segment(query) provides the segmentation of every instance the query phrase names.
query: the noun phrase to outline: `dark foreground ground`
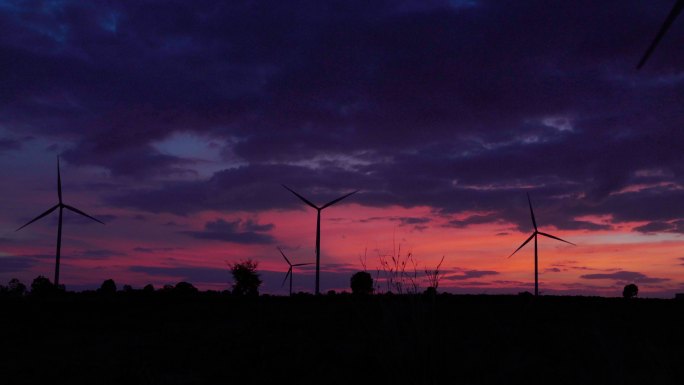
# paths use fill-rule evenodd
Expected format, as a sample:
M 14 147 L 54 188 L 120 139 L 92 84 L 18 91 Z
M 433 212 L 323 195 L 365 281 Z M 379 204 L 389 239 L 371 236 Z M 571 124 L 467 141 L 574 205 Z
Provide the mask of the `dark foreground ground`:
M 207 294 L 184 296 L 118 294 L 107 298 L 96 295 L 71 295 L 50 299 L 0 299 L 0 383 L 5 384 L 277 384 L 548 384 L 684 384 L 684 301 L 563 297 L 483 296 L 377 296 L 363 299 L 344 295 L 294 298 L 264 297 L 249 299 Z

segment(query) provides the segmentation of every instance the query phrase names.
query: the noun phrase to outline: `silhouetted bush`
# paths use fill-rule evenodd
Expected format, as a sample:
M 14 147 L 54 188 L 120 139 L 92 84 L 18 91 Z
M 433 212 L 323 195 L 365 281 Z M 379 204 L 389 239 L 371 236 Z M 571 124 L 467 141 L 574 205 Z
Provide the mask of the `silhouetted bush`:
M 638 286 L 634 284 L 629 284 L 624 287 L 623 292 L 622 294 L 624 298 L 632 298 L 637 296 L 638 294 Z
M 7 288 L 7 294 L 8 294 L 12 296 L 22 296 L 26 294 L 27 288 L 24 284 L 20 282 L 17 278 L 14 278 L 9 281 Z
M 56 293 L 58 289 L 49 279 L 43 276 L 38 276 L 32 281 L 31 288 L 31 294 L 35 296 L 45 296 Z
M 182 282 L 177 283 L 174 289 L 174 292 L 178 294 L 193 294 L 198 292 L 198 289 L 195 287 L 190 283 L 182 281 Z
M 126 284 L 126 285 L 123 286 L 123 291 L 129 293 L 133 291 L 133 289 L 131 285 Z
M 148 293 L 153 293 L 155 290 L 153 285 L 152 284 L 148 284 L 143 287 L 143 292 Z
M 239 295 L 258 296 L 259 294 L 258 289 L 262 282 L 256 270 L 258 266 L 258 262 L 249 259 L 229 265 L 234 282 L 232 294 Z
M 104 281 L 103 282 L 98 290 L 99 293 L 106 295 L 112 295 L 116 293 L 117 289 L 116 285 L 113 279 L 108 279 Z
M 434 297 L 437 295 L 437 291 L 435 287 L 430 286 L 425 290 L 423 294 L 426 296 L 430 297 Z
M 350 284 L 352 292 L 352 294 L 359 295 L 369 295 L 373 293 L 373 280 L 371 276 L 368 272 L 363 271 L 353 274 L 350 280 Z

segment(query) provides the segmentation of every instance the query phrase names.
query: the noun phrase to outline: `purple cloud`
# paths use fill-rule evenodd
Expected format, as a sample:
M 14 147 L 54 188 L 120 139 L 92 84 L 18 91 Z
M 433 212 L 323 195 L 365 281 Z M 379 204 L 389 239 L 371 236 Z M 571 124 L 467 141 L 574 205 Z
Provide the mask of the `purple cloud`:
M 603 274 L 593 274 L 581 275 L 580 278 L 592 280 L 595 279 L 599 279 L 614 280 L 618 284 L 629 283 L 631 282 L 648 284 L 651 283 L 658 283 L 670 281 L 670 279 L 666 278 L 661 278 L 649 277 L 642 273 L 637 272 L 625 271 L 616 271 L 618 272 Z
M 37 261 L 29 256 L 18 256 L 14 257 L 10 256 L 2 256 L 0 259 L 0 271 L 13 273 L 16 272 L 20 272 L 31 269 Z
M 451 280 L 456 280 L 458 281 L 471 279 L 476 278 L 480 278 L 486 276 L 499 275 L 500 273 L 496 271 L 486 270 L 460 270 L 458 274 L 448 275 L 444 277 L 444 279 Z
M 213 240 L 244 244 L 271 244 L 275 242 L 275 238 L 270 235 L 264 233 L 273 229 L 276 226 L 272 224 L 259 224 L 251 220 L 244 221 L 240 219 L 232 221 L 226 221 L 222 219 L 217 219 L 214 221 L 207 222 L 203 231 L 184 231 L 180 233 L 199 239 Z

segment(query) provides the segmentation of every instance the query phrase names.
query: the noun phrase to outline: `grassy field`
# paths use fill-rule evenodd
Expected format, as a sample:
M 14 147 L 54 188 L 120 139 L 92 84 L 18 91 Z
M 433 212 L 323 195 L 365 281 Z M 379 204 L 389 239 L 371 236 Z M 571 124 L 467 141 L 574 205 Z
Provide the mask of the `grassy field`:
M 355 297 L 351 295 L 239 298 L 213 292 L 181 296 L 158 293 L 120 293 L 106 297 L 93 293 L 67 294 L 57 298 L 1 298 L 0 339 L 2 345 L 0 377 L 3 384 L 243 384 L 247 383 L 344 384 L 362 383 L 443 384 L 684 384 L 684 301 L 645 299 L 634 300 L 576 297 L 476 296 L 387 296 Z

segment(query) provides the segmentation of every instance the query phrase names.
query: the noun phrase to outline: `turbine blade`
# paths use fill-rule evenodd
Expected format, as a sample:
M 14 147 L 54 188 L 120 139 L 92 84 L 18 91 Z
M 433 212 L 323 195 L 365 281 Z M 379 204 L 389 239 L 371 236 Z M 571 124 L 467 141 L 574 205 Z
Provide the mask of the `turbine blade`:
M 670 27 L 674 21 L 684 8 L 684 0 L 678 0 L 673 7 L 660 29 L 656 36 L 641 59 L 637 66 L 637 70 L 641 68 L 646 62 L 649 58 L 654 50 Z
M 305 203 L 313 208 L 317 209 L 318 210 L 319 208 L 308 200 L 296 192 L 285 185 L 283 184 L 282 186 L 288 190 L 299 198 Z
M 510 258 L 511 257 L 527 244 L 531 239 L 535 236 L 536 232 L 532 234 L 527 240 L 523 242 L 521 246 L 520 246 L 510 255 L 506 258 Z
M 315 263 L 300 263 L 299 264 L 295 264 L 291 265 L 294 267 L 301 266 L 312 265 Z
M 281 285 L 281 287 L 283 287 L 287 280 L 290 275 L 291 275 L 292 271 L 292 267 L 290 267 Z
M 321 210 L 333 205 L 342 200 L 358 192 L 360 190 L 357 190 L 352 192 L 338 198 L 328 203 L 321 207 Z
M 32 220 L 22 226 L 16 230 L 14 231 L 18 231 L 36 221 L 48 215 L 58 208 L 61 205 L 57 204 Z
M 538 232 L 538 234 L 554 239 L 570 244 L 575 246 L 577 245 L 573 243 L 562 239 L 552 235 L 546 233 L 540 232 Z
M 530 210 L 532 222 L 534 227 L 535 231 L 537 231 L 537 225 L 533 210 L 529 193 L 527 193 L 528 202 Z
M 62 205 L 66 208 L 74 212 L 89 218 L 99 223 L 103 224 L 105 223 L 101 221 L 79 210 L 71 206 L 67 205 Z
M 281 254 L 288 264 L 288 265 L 292 266 L 292 264 L 289 260 L 285 255 L 281 248 L 280 247 L 276 248 L 279 250 Z
M 61 205 L 62 201 L 62 194 L 61 177 L 60 168 L 59 155 L 57 158 L 57 162 L 58 182 L 58 196 L 59 202 Z

